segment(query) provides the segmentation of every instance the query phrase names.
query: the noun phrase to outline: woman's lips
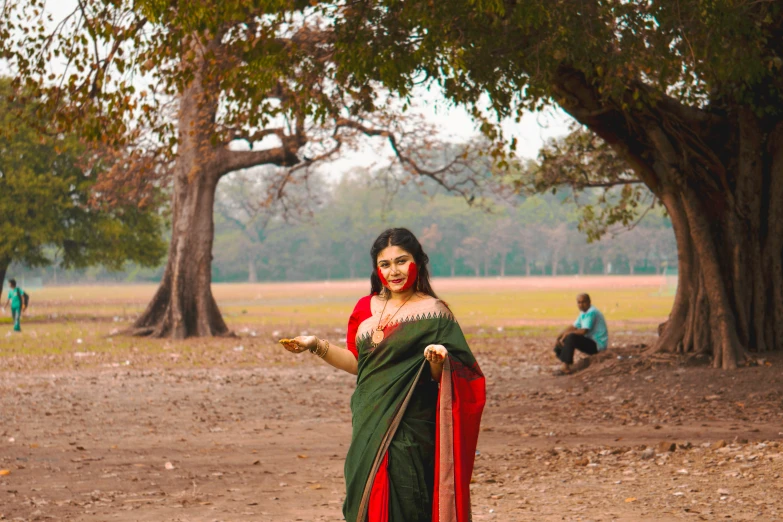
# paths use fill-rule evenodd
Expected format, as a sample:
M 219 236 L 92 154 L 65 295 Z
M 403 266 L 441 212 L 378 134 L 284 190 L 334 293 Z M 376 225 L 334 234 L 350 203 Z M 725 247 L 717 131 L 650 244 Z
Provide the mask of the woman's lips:
M 393 283 L 396 284 L 402 283 L 405 280 L 403 279 L 394 279 L 390 281 Z

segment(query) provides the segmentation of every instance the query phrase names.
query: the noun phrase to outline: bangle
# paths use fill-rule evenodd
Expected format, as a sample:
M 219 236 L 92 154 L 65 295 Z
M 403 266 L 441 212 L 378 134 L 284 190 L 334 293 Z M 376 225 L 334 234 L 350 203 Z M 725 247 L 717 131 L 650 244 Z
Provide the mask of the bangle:
M 321 340 L 319 339 L 316 344 L 314 348 L 310 349 L 311 353 L 317 355 L 321 358 L 324 358 L 328 352 L 330 346 L 328 340 Z M 326 344 L 325 345 L 322 350 L 320 343 L 322 342 Z

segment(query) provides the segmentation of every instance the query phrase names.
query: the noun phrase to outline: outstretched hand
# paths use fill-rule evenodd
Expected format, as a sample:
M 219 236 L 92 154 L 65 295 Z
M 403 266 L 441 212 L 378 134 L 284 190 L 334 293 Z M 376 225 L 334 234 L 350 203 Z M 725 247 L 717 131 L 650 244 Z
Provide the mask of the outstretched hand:
M 279 342 L 287 351 L 294 353 L 300 353 L 307 350 L 313 351 L 317 344 L 318 339 L 314 336 L 298 336 L 291 339 L 280 339 Z
M 433 344 L 427 346 L 424 350 L 424 355 L 425 359 L 431 363 L 436 364 L 443 364 L 444 361 L 448 354 L 447 350 L 444 346 L 440 345 Z

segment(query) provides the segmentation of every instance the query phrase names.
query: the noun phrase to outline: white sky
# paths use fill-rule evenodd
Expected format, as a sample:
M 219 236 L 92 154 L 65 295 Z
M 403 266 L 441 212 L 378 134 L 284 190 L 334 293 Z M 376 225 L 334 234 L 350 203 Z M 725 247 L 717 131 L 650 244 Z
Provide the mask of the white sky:
M 517 155 L 526 158 L 535 158 L 542 145 L 547 139 L 568 133 L 568 124 L 573 120 L 560 109 L 551 108 L 539 113 L 526 113 L 518 124 L 510 120 L 502 125 L 504 132 L 509 139 L 515 137 L 518 142 Z M 439 93 L 428 92 L 422 89 L 419 97 L 416 110 L 439 129 L 439 136 L 445 141 L 465 141 L 478 135 L 477 126 L 464 108 L 451 106 Z M 386 164 L 393 152 L 386 141 L 377 138 L 372 140 L 368 139 L 357 151 L 346 152 L 341 159 L 331 163 L 325 170 L 337 175 L 355 167 L 368 167 Z M 60 20 L 75 8 L 77 0 L 49 0 L 46 7 L 53 15 L 55 20 Z

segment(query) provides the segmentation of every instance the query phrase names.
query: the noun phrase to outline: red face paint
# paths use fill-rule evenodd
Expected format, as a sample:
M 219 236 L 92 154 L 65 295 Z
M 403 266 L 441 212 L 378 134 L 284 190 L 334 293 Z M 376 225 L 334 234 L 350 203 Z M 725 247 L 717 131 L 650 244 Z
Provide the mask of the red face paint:
M 382 272 L 380 266 L 378 269 L 377 267 L 377 272 L 380 279 L 382 285 L 387 288 L 389 287 L 389 283 L 388 282 L 385 278 Z
M 401 291 L 405 291 L 413 287 L 417 280 L 418 272 L 417 265 L 412 261 L 409 266 L 409 270 L 408 274 L 407 279 Z
M 407 279 L 401 290 L 401 291 L 405 291 L 413 287 L 417 280 L 418 275 L 418 271 L 417 266 L 414 262 L 411 262 L 409 268 Z M 389 287 L 389 283 L 385 278 L 379 266 L 377 270 L 378 275 L 383 286 L 387 288 Z

